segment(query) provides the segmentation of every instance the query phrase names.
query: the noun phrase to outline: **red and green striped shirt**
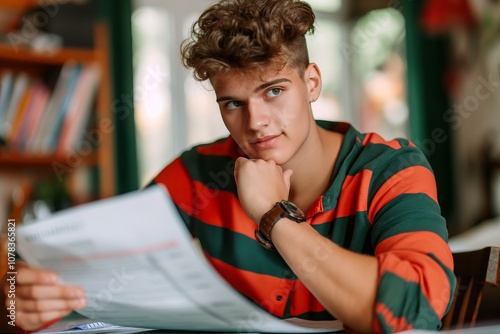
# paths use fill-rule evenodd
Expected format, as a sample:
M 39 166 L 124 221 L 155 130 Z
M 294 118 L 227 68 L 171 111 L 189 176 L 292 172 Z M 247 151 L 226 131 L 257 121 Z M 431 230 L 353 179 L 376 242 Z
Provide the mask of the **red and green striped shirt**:
M 455 284 L 452 255 L 447 244 L 446 222 L 440 213 L 433 173 L 424 155 L 410 142 L 404 139 L 386 141 L 374 133 L 362 134 L 347 123 L 317 121 L 319 126 L 345 135 L 337 160 L 330 187 L 306 213 L 308 224 L 335 243 L 354 252 L 374 255 L 379 261 L 378 291 L 374 308 L 374 332 L 389 332 L 414 328 L 437 329 L 450 304 Z M 232 138 L 228 137 L 209 144 L 199 145 L 185 152 L 171 163 L 154 179 L 154 183 L 165 185 L 192 235 L 199 239 L 207 258 L 219 273 L 240 293 L 280 318 L 296 317 L 313 320 L 325 320 L 333 318 L 295 275 L 276 251 L 265 250 L 254 238 L 255 223 L 246 216 L 238 200 L 233 171 L 236 158 L 244 155 Z

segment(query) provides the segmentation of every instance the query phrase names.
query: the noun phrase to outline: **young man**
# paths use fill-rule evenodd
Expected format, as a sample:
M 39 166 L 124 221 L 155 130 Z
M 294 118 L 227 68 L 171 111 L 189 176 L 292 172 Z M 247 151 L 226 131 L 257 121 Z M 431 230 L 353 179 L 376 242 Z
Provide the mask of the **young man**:
M 414 328 L 437 329 L 449 306 L 455 284 L 452 259 L 447 243 L 446 223 L 440 214 L 433 174 L 424 156 L 413 144 L 402 138 L 387 142 L 375 134 L 361 134 L 348 124 L 314 121 L 312 114 L 312 105 L 321 92 L 321 76 L 319 68 L 308 60 L 305 34 L 313 30 L 314 15 L 308 3 L 295 0 L 223 0 L 205 11 L 193 28 L 192 38 L 182 46 L 183 64 L 193 69 L 197 80 L 209 80 L 215 91 L 222 118 L 231 136 L 210 144 L 197 146 L 178 157 L 154 179 L 154 183 L 165 185 L 192 234 L 200 240 L 207 258 L 223 277 L 244 295 L 278 317 L 297 317 L 314 320 L 338 318 L 351 330 L 362 332 L 391 332 Z M 26 268 L 18 273 L 18 324 L 26 329 L 32 329 L 84 305 L 83 292 L 76 287 L 58 286 L 52 273 Z

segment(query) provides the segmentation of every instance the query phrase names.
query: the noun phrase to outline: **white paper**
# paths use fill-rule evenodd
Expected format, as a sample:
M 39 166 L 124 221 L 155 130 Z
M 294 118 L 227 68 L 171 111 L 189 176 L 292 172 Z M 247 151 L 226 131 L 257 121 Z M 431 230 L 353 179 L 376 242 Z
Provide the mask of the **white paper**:
M 130 327 L 124 327 L 95 321 L 85 317 L 75 312 L 73 312 L 56 323 L 42 330 L 34 332 L 37 334 L 69 334 L 73 333 L 90 334 L 118 333 L 123 334 L 138 333 L 142 333 L 146 331 L 151 331 L 154 329 L 145 329 Z
M 62 283 L 80 285 L 85 291 L 88 302 L 87 307 L 78 312 L 91 319 L 123 326 L 178 330 L 284 332 L 297 333 L 342 330 L 341 322 L 335 321 L 302 323 L 298 325 L 278 319 L 247 300 L 232 288 L 199 253 L 193 245 L 192 238 L 165 190 L 158 186 L 77 207 L 56 214 L 42 222 L 20 227 L 17 234 L 17 249 L 23 259 L 32 265 L 51 269 L 59 273 Z

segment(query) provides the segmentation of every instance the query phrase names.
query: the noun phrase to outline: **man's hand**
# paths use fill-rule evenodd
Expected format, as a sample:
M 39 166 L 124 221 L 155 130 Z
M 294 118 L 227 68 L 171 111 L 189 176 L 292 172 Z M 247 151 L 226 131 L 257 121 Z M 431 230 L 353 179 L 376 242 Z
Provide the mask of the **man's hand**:
M 3 293 L 5 296 L 5 306 L 9 307 L 11 300 L 15 301 L 16 309 L 16 326 L 27 331 L 36 330 L 48 322 L 67 315 L 73 310 L 83 308 L 86 304 L 84 292 L 81 288 L 74 286 L 65 286 L 59 285 L 57 274 L 47 270 L 30 268 L 26 264 L 17 262 L 17 267 L 15 299 L 8 298 L 9 287 L 6 284 L 3 288 Z
M 274 204 L 288 198 L 290 189 L 290 180 L 293 170 L 284 170 L 272 160 L 268 161 L 257 159 L 251 160 L 241 157 L 236 160 L 235 169 L 235 178 L 238 190 L 239 200 L 246 214 L 254 221 L 258 224 L 263 215 L 274 206 Z

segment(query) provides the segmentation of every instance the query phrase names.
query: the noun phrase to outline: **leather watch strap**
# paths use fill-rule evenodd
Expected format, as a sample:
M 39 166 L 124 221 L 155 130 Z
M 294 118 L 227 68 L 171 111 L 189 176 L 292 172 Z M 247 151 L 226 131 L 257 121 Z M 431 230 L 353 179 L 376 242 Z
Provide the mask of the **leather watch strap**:
M 281 206 L 279 202 L 274 205 L 272 209 L 265 213 L 260 222 L 259 228 L 260 232 L 267 240 L 271 241 L 271 231 L 277 221 L 284 216 L 285 212 Z
M 259 226 L 255 231 L 255 236 L 257 241 L 263 246 L 268 249 L 272 249 L 274 248 L 271 237 L 271 232 L 274 226 L 281 218 L 286 217 L 296 222 L 300 223 L 306 220 L 304 215 L 302 211 L 294 204 L 288 201 L 281 201 L 283 202 L 278 202 L 267 212 L 263 216 L 259 224 Z

